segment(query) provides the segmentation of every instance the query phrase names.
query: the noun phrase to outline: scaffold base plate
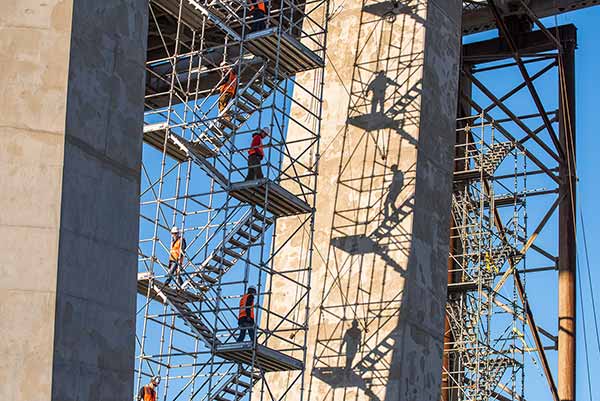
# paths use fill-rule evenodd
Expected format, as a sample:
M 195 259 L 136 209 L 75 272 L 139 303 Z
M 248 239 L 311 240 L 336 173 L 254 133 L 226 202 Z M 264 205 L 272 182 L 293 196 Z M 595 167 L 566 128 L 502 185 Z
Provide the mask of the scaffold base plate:
M 278 67 L 282 69 L 287 75 L 293 75 L 299 72 L 322 67 L 324 64 L 322 58 L 316 54 L 306 46 L 289 34 L 279 30 L 276 26 L 271 28 L 249 34 L 246 38 L 245 45 L 254 55 L 259 56 L 269 61 L 271 68 L 275 68 L 275 63 L 278 62 Z
M 253 361 L 253 354 L 255 354 L 254 364 L 256 368 L 260 369 L 266 372 L 300 370 L 303 368 L 303 363 L 299 360 L 289 356 L 279 351 L 260 345 L 253 346 L 251 341 L 238 343 L 222 344 L 215 347 L 215 354 L 222 358 L 244 364 L 251 365 Z
M 311 212 L 311 207 L 305 202 L 300 199 L 284 188 L 274 182 L 267 179 L 259 179 L 257 180 L 247 181 L 231 184 L 229 188 L 229 192 L 231 196 L 241 201 L 249 203 L 264 208 L 266 202 L 266 208 L 269 212 L 278 217 L 288 216 Z

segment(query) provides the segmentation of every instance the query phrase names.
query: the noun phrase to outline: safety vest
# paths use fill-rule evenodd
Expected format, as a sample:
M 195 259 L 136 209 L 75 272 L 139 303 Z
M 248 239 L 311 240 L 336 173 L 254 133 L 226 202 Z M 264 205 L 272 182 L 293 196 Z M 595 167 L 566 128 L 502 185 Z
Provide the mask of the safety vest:
M 180 237 L 172 244 L 170 252 L 170 260 L 173 261 L 179 261 L 181 253 L 182 243 L 182 237 Z
M 248 307 L 250 311 L 249 316 L 253 321 L 254 319 L 254 302 L 250 305 L 246 305 L 248 297 L 251 295 L 249 294 L 244 294 L 240 301 L 239 318 L 247 317 L 248 315 L 247 309 Z
M 253 11 L 256 7 L 264 13 L 266 14 L 266 7 L 264 2 L 259 0 L 256 5 L 252 4 L 250 8 L 251 11 Z
M 226 82 L 220 86 L 220 90 L 219 88 L 221 94 L 229 93 L 233 96 L 234 96 L 237 88 L 237 77 L 235 73 L 231 69 L 227 72 L 226 77 Z
M 156 401 L 156 393 L 153 389 L 148 386 L 144 386 L 143 389 L 144 390 L 143 401 Z

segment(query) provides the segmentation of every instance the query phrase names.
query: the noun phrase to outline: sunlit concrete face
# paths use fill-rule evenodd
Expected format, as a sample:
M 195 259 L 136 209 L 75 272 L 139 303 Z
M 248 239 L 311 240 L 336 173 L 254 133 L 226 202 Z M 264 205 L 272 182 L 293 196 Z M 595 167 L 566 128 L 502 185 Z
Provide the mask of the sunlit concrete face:
M 125 400 L 132 396 L 139 181 L 143 108 L 145 44 L 147 35 L 147 2 L 143 0 L 128 1 L 56 0 L 36 1 L 4 1 L 0 23 L 0 47 L 2 51 L 0 162 L 0 249 L 2 253 L 0 264 L 2 299 L 0 303 L 1 323 L 0 398 L 13 401 L 52 400 Z
M 275 278 L 272 287 L 275 309 L 285 313 L 300 300 L 294 314 L 308 313 L 309 322 L 304 400 L 439 400 L 446 291 L 446 272 L 459 54 L 461 2 L 455 1 L 402 1 L 398 4 L 354 0 L 342 2 L 329 23 L 320 154 L 302 156 L 307 164 L 319 161 L 319 170 L 309 311 L 303 310 L 305 302 L 289 291 L 290 284 Z M 309 232 L 298 232 L 275 258 L 275 268 L 303 266 Z M 281 218 L 277 226 L 276 238 L 288 238 L 298 225 Z M 299 381 L 288 394 L 286 399 L 301 399 Z M 292 107 L 292 115 L 300 122 L 307 119 L 302 109 Z M 314 76 L 309 73 L 297 77 L 300 83 L 309 86 Z M 289 385 L 292 375 L 281 375 L 277 379 L 283 389 Z M 292 141 L 300 127 L 290 124 L 287 141 Z M 301 91 L 295 91 L 295 97 L 303 96 Z

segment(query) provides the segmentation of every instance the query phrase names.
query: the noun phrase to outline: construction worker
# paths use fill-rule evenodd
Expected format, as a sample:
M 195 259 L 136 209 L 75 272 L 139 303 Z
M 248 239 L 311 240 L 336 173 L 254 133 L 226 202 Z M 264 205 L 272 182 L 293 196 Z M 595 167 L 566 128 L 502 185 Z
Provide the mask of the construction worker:
M 247 181 L 264 178 L 261 166 L 261 162 L 264 157 L 264 151 L 262 141 L 265 138 L 270 135 L 270 130 L 267 126 L 258 131 L 253 134 L 250 148 L 248 152 L 248 173 L 246 178 L 246 182 Z
M 391 166 L 392 175 L 393 173 L 392 181 L 389 187 L 389 191 L 384 202 L 384 218 L 387 222 L 390 218 L 399 211 L 395 205 L 397 199 L 401 193 L 404 186 L 404 173 L 398 169 L 398 165 L 396 164 Z
M 229 111 L 222 115 L 222 114 L 224 110 L 236 94 L 237 88 L 238 79 L 237 75 L 232 67 L 227 67 L 222 70 L 224 83 L 219 86 L 219 90 L 220 96 L 219 95 L 218 106 L 219 114 L 224 119 L 230 122 L 231 118 Z M 221 67 L 226 67 L 227 64 L 224 60 L 221 64 Z
M 256 288 L 253 286 L 249 286 L 246 294 L 244 294 L 240 300 L 239 307 L 238 322 L 240 333 L 237 339 L 237 342 L 243 342 L 246 336 L 247 331 L 251 341 L 254 341 L 255 334 L 254 307 L 254 296 L 256 293 Z
M 377 73 L 372 81 L 368 85 L 364 93 L 372 92 L 371 109 L 371 114 L 376 114 L 378 107 L 380 114 L 384 112 L 385 93 L 388 85 L 395 86 L 399 86 L 392 80 L 386 77 L 385 73 L 386 72 L 382 70 Z
M 160 376 L 153 376 L 149 384 L 142 387 L 140 389 L 137 396 L 137 401 L 156 401 L 157 399 L 156 389 L 160 383 Z
M 250 11 L 252 15 L 252 20 L 251 31 L 254 32 L 260 31 L 266 29 L 266 6 L 263 0 L 256 0 L 256 3 L 251 3 L 250 7 Z
M 177 281 L 180 286 L 183 285 L 183 281 L 181 277 L 181 271 L 183 264 L 184 257 L 184 253 L 186 248 L 186 242 L 180 233 L 178 227 L 174 226 L 171 230 L 171 236 L 172 234 L 171 242 L 169 259 L 168 272 L 169 276 L 164 285 L 169 285 L 175 275 Z

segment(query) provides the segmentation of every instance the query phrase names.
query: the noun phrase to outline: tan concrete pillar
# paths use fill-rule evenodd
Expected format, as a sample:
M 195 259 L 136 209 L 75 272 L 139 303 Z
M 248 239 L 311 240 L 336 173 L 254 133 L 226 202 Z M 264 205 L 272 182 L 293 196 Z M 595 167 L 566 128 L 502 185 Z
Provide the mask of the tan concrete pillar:
M 448 245 L 459 63 L 461 2 L 445 0 L 385 2 L 346 0 L 328 25 L 328 49 L 320 149 L 315 241 L 309 315 L 307 376 L 304 382 L 304 400 L 439 400 L 440 394 L 447 274 Z M 305 254 L 306 233 L 297 234 L 276 260 L 275 266 L 294 267 Z M 275 308 L 285 313 L 297 300 L 286 281 L 275 279 L 272 288 Z M 276 238 L 287 239 L 297 224 L 279 219 Z M 286 399 L 301 399 L 298 383 Z M 281 388 L 288 386 L 293 375 L 280 375 Z M 305 117 L 302 110 L 292 108 L 292 114 L 300 122 Z M 298 82 L 308 85 L 312 75 L 298 76 Z M 289 129 L 288 140 L 294 140 L 294 124 Z
M 3 3 L 0 25 L 1 112 L 0 119 L 0 290 L 3 295 L 0 305 L 0 384 L 0 399 L 15 401 L 61 400 L 127 400 L 132 394 L 135 323 L 135 283 L 138 230 L 138 203 L 143 107 L 145 46 L 147 33 L 147 2 L 143 0 L 120 1 L 64 0 L 11 0 Z

